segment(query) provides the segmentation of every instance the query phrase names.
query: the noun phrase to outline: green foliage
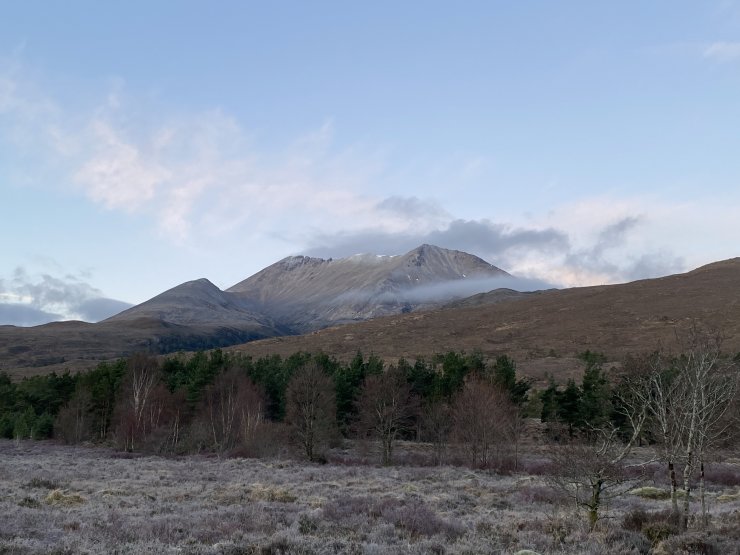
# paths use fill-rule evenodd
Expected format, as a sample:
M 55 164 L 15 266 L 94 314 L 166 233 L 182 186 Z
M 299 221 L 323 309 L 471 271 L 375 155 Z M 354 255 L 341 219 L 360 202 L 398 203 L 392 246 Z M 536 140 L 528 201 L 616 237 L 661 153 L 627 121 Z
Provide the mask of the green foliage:
M 112 363 L 101 363 L 94 369 L 80 376 L 78 380 L 77 393 L 81 396 L 83 391 L 89 395 L 90 407 L 91 429 L 95 439 L 101 440 L 106 438 L 110 427 L 117 396 L 126 368 L 126 359 L 121 359 Z
M 441 365 L 441 372 L 435 371 L 435 380 L 434 395 L 440 398 L 450 399 L 453 395 L 461 390 L 466 376 L 472 372 L 475 372 L 482 375 L 485 370 L 485 364 L 482 355 L 478 352 L 468 355 L 463 352 L 457 352 L 451 351 L 443 355 L 436 355 L 434 362 Z
M 557 418 L 562 422 L 568 426 L 568 430 L 571 437 L 574 433 L 574 429 L 582 422 L 580 414 L 581 396 L 581 390 L 571 378 L 563 391 L 558 391 L 556 395 L 556 402 L 557 406 L 556 410 Z
M 434 398 L 438 393 L 440 388 L 438 382 L 437 373 L 433 367 L 420 358 L 411 366 L 404 359 L 400 359 L 397 367 L 405 373 L 412 388 L 413 393 L 423 399 Z
M 505 355 L 502 355 L 497 357 L 496 361 L 492 369 L 492 382 L 510 392 L 513 389 L 516 383 L 516 365 L 512 359 Z
M 351 423 L 356 418 L 356 408 L 355 403 L 364 379 L 370 372 L 369 366 L 370 362 L 365 362 L 364 358 L 362 353 L 359 350 L 348 366 L 337 365 L 334 371 L 335 395 L 336 401 L 337 423 L 340 430 L 346 433 Z
M 579 409 L 580 417 L 579 427 L 583 428 L 590 427 L 601 427 L 606 424 L 609 420 L 611 412 L 611 390 L 608 382 L 600 363 L 596 363 L 587 367 L 582 380 L 580 405 Z
M 261 358 L 251 364 L 248 370 L 249 377 L 258 385 L 262 387 L 268 399 L 267 411 L 267 417 L 273 420 L 282 420 L 285 413 L 285 390 L 292 374 L 290 365 L 284 363 L 283 358 L 279 355 L 272 355 L 272 356 Z M 294 364 L 298 362 L 296 355 L 292 355 L 294 358 Z
M 16 384 L 12 383 L 7 373 L 0 373 L 0 437 L 24 439 L 42 439 L 51 437 L 53 428 L 53 417 L 62 405 L 67 402 L 73 393 L 76 386 L 77 377 L 66 373 L 60 376 L 55 373 L 27 378 Z
M 0 414 L 3 414 L 14 411 L 15 407 L 17 394 L 16 387 L 12 382 L 9 375 L 5 372 L 0 372 Z
M 517 406 L 521 407 L 526 403 L 531 384 L 529 380 L 523 379 L 517 380 L 516 375 L 516 365 L 513 359 L 506 355 L 502 355 L 497 357 L 496 361 L 491 370 L 491 380 L 494 385 L 497 385 L 507 391 L 511 399 Z
M 557 420 L 558 412 L 558 392 L 557 385 L 552 375 L 548 376 L 548 387 L 539 393 L 540 400 L 542 408 L 541 411 L 541 422 L 552 422 Z
M 357 420 L 357 403 L 360 393 L 368 377 L 385 375 L 384 360 L 373 354 L 366 358 L 359 351 L 347 365 L 327 354 L 299 352 L 286 357 L 272 355 L 256 359 L 241 354 L 216 351 L 172 355 L 161 362 L 161 385 L 158 400 L 165 419 L 177 414 L 179 426 L 184 430 L 193 422 L 206 390 L 220 374 L 232 370 L 244 373 L 258 386 L 265 397 L 265 418 L 281 422 L 285 417 L 286 389 L 296 370 L 310 363 L 316 364 L 333 380 L 336 403 L 336 417 L 339 430 L 347 435 Z M 0 437 L 51 437 L 55 420 L 59 433 L 73 422 L 76 440 L 104 441 L 111 439 L 114 425 L 121 426 L 122 385 L 127 374 L 127 358 L 116 361 L 103 363 L 86 373 L 38 376 L 13 383 L 7 374 L 0 373 Z M 430 360 L 419 358 L 412 363 L 401 357 L 394 371 L 405 380 L 413 396 L 421 401 L 448 401 L 461 390 L 467 376 L 474 374 L 492 380 L 508 391 L 512 399 L 521 405 L 526 401 L 530 382 L 516 379 L 516 364 L 509 357 L 501 356 L 488 368 L 480 352 L 470 354 L 453 351 L 435 356 Z M 63 406 L 66 412 L 57 418 Z
M 54 372 L 50 374 L 41 376 L 35 376 L 22 380 L 16 387 L 17 402 L 24 407 L 30 406 L 37 415 L 47 412 L 55 414 L 63 404 L 67 402 L 74 391 L 76 384 L 76 377 L 71 375 L 67 372 L 60 376 Z
M 606 359 L 605 355 L 587 350 L 577 357 L 584 362 L 585 367 L 580 387 L 571 379 L 567 382 L 565 388 L 559 389 L 550 375 L 548 388 L 540 393 L 540 400 L 542 404 L 541 418 L 543 422 L 559 421 L 567 426 L 570 436 L 574 435 L 576 431 L 588 432 L 592 430 L 603 426 L 610 422 L 614 412 L 612 402 L 613 394 L 605 372 L 602 367 Z

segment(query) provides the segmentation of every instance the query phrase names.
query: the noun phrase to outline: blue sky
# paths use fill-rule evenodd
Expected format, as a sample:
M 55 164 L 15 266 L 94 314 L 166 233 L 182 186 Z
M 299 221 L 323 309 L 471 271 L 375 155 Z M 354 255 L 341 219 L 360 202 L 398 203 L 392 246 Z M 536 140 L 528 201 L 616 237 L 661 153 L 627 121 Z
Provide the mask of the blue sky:
M 673 273 L 739 254 L 735 243 L 740 234 L 740 1 L 518 2 L 36 2 L 4 2 L 0 32 L 0 323 L 31 324 L 58 318 L 97 319 L 122 306 L 112 300 L 137 303 L 182 282 L 204 276 L 226 288 L 286 255 L 304 253 L 325 257 L 367 252 L 396 255 L 426 241 L 471 252 L 513 273 L 560 286 L 612 283 Z

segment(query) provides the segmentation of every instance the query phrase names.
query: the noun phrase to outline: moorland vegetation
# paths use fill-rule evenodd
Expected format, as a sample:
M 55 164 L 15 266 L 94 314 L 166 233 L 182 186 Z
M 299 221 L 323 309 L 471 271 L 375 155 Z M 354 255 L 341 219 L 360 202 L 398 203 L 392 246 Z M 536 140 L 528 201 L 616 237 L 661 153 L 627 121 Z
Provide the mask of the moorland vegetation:
M 634 533 L 632 553 L 646 553 L 670 542 L 699 541 L 702 554 L 739 543 L 725 531 L 735 512 L 728 511 L 740 496 L 716 488 L 711 469 L 739 476 L 730 464 L 738 433 L 738 361 L 722 352 L 720 335 L 693 327 L 683 337 L 684 350 L 678 354 L 659 352 L 629 357 L 613 365 L 596 351 L 581 352 L 582 377 L 559 385 L 553 376 L 545 388 L 535 389 L 531 382 L 517 374 L 515 361 L 504 354 L 488 361 L 479 353 L 450 352 L 412 362 L 402 359 L 386 367 L 380 357 L 359 353 L 347 364 L 324 353 L 297 353 L 285 358 L 275 355 L 256 359 L 218 350 L 162 358 L 139 354 L 81 373 L 30 377 L 16 383 L 0 373 L 0 435 L 20 444 L 29 439 L 53 438 L 68 444 L 99 444 L 122 452 L 161 456 L 215 456 L 220 462 L 237 458 L 302 461 L 310 468 L 364 465 L 379 473 L 383 467 L 465 468 L 489 476 L 531 476 L 555 507 L 573 507 L 583 512 L 584 534 L 610 529 L 603 519 L 620 506 L 621 528 Z M 445 541 L 452 545 L 467 534 L 465 526 L 452 525 Z M 377 520 L 384 510 L 372 508 L 377 500 L 365 500 L 368 516 Z M 334 497 L 322 500 L 324 513 L 335 503 L 351 503 Z M 618 504 L 625 498 L 643 500 L 635 506 Z M 433 528 L 445 535 L 444 517 Z M 403 513 L 405 502 L 394 509 Z M 661 504 L 650 511 L 649 502 Z

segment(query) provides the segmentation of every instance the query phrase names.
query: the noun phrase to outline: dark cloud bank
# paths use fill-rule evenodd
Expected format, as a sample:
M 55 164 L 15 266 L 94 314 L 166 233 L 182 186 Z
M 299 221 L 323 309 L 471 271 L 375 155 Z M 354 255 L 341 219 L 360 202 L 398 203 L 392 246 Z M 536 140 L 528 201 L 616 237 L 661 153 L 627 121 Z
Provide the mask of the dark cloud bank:
M 402 254 L 424 243 L 432 244 L 445 248 L 464 251 L 481 257 L 501 269 L 508 270 L 522 255 L 534 253 L 544 257 L 557 257 L 564 261 L 564 265 L 573 269 L 608 275 L 616 282 L 656 277 L 683 271 L 685 267 L 684 260 L 666 251 L 648 252 L 638 257 L 624 260 L 617 264 L 606 258 L 610 251 L 628 244 L 629 234 L 637 231 L 643 220 L 638 214 L 605 225 L 592 246 L 586 249 L 574 249 L 568 234 L 555 228 L 539 229 L 518 228 L 485 220 L 453 220 L 444 229 L 423 233 L 393 234 L 375 231 L 314 236 L 313 246 L 304 253 L 313 256 L 338 258 L 360 253 Z M 432 222 L 445 213 L 434 204 L 414 198 L 391 197 L 379 203 L 377 208 L 409 217 L 409 221 L 416 221 L 425 216 Z M 550 283 L 534 280 L 520 281 L 503 286 L 523 291 L 554 286 Z

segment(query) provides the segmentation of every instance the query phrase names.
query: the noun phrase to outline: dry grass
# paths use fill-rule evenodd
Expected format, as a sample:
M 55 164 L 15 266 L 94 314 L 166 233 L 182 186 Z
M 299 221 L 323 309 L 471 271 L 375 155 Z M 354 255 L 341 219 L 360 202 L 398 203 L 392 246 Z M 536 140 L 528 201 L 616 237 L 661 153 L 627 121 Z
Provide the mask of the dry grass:
M 223 459 L 198 456 L 177 458 L 125 457 L 103 448 L 68 447 L 46 442 L 13 443 L 0 441 L 0 553 L 174 553 L 205 554 L 336 553 L 381 554 L 390 553 L 511 554 L 528 549 L 541 554 L 646 554 L 653 546 L 640 530 L 644 520 L 658 533 L 654 521 L 671 502 L 627 496 L 613 502 L 594 534 L 588 532 L 581 514 L 575 514 L 562 496 L 548 488 L 541 476 L 522 474 L 499 476 L 489 472 L 449 466 L 384 468 L 359 463 L 310 465 L 288 460 Z M 737 488 L 715 485 L 711 491 L 712 530 L 709 538 L 689 535 L 684 538 L 689 546 L 704 540 L 717 548 L 712 553 L 738 553 L 740 499 L 716 502 L 719 496 L 735 494 Z M 636 510 L 644 511 L 631 518 L 631 527 L 624 527 L 625 516 Z M 669 538 L 679 549 L 684 535 Z

